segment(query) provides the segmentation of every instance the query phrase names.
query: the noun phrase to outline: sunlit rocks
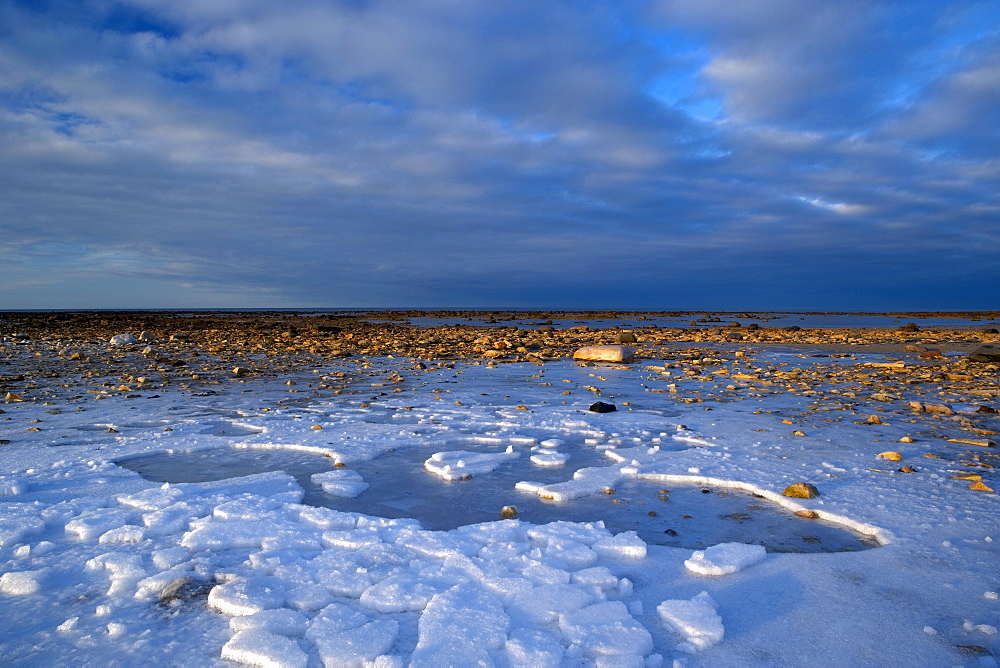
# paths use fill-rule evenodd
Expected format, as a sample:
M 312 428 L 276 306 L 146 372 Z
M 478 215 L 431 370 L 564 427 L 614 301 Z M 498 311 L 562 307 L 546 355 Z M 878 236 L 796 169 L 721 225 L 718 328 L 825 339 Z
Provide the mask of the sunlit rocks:
M 783 492 L 783 496 L 795 498 L 801 498 L 808 499 L 820 495 L 818 489 L 812 484 L 799 482 L 786 487 Z
M 503 507 L 500 511 L 499 515 L 501 519 L 515 519 L 518 515 L 518 511 L 516 507 L 507 505 Z
M 579 348 L 574 352 L 573 357 L 576 360 L 587 361 L 599 361 L 625 363 L 633 361 L 634 357 L 634 352 L 632 348 L 619 345 L 609 345 L 605 346 L 587 346 Z
M 898 462 L 902 460 L 902 454 L 896 451 L 887 451 L 878 454 L 875 456 L 891 461 Z

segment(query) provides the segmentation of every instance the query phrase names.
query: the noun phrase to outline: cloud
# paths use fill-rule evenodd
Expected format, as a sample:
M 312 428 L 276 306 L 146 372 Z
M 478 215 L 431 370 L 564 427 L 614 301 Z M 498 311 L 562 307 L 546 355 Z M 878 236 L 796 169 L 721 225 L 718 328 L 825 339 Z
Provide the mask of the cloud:
M 55 0 L 45 9 L 13 2 L 0 7 L 0 142 L 1 256 L 19 274 L 0 283 L 2 303 L 63 306 L 108 304 L 220 306 L 261 302 L 285 306 L 502 305 L 587 307 L 816 306 L 861 300 L 875 281 L 889 303 L 916 291 L 947 307 L 956 286 L 969 285 L 969 265 L 982 276 L 1000 277 L 997 260 L 985 248 L 997 235 L 996 167 L 989 150 L 996 128 L 996 44 L 975 1 L 944 11 L 938 3 L 915 2 L 905 10 L 884 3 L 769 0 L 762 2 L 510 2 L 423 0 L 406 3 L 302 0 L 287 3 L 172 0 L 79 3 Z M 967 259 L 941 269 L 939 257 Z M 938 267 L 919 277 L 911 267 Z

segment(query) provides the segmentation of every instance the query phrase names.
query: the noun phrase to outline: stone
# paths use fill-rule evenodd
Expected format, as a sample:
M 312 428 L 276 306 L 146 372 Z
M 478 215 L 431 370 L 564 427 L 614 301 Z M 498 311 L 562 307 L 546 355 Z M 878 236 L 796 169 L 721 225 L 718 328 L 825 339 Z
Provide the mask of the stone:
M 236 376 L 244 376 L 248 373 L 248 369 L 244 367 L 237 366 L 232 369 L 232 373 Z
M 615 336 L 615 343 L 620 344 L 629 344 L 636 343 L 637 339 L 634 333 L 630 331 L 620 331 Z
M 866 421 L 868 425 L 881 425 L 882 422 L 879 416 L 873 414 L 868 417 Z
M 975 482 L 969 485 L 969 489 L 979 491 L 994 492 L 994 490 L 980 481 L 981 482 Z
M 919 353 L 918 357 L 922 359 L 940 358 L 943 357 L 942 351 L 938 349 L 928 350 Z
M 207 597 L 214 585 L 213 582 L 206 580 L 199 580 L 189 576 L 183 576 L 174 580 L 163 588 L 161 591 L 159 599 L 161 605 L 169 604 L 174 601 L 185 601 L 194 599 Z
M 142 331 L 137 339 L 142 342 L 150 342 L 154 341 L 154 337 L 147 331 Z
M 504 506 L 500 511 L 499 516 L 503 519 L 512 519 L 517 518 L 518 514 L 519 514 L 517 508 L 513 506 Z
M 119 334 L 112 336 L 109 342 L 109 345 L 114 346 L 121 346 L 134 345 L 139 341 L 131 334 L 125 334 Z
M 916 332 L 920 331 L 920 327 L 914 323 L 910 322 L 900 327 L 898 331 L 905 332 Z
M 983 405 L 977 405 L 976 413 L 985 414 L 995 414 L 997 411 L 993 408 L 989 406 Z
M 903 347 L 904 352 L 914 352 L 918 353 L 922 352 L 926 352 L 927 350 L 926 348 L 920 345 L 908 344 Z
M 801 498 L 808 499 L 820 495 L 818 489 L 812 484 L 799 482 L 786 487 L 783 492 L 783 496 L 795 498 Z
M 953 415 L 954 411 L 951 407 L 945 404 L 923 404 L 923 410 L 928 413 L 942 415 Z
M 572 357 L 576 360 L 591 361 L 620 362 L 625 363 L 633 361 L 634 357 L 634 351 L 630 348 L 625 346 L 611 345 L 606 346 L 587 346 L 577 349 Z
M 885 459 L 896 462 L 902 461 L 902 454 L 896 451 L 887 451 L 878 454 L 875 456 Z
M 987 344 L 979 347 L 971 353 L 969 355 L 969 360 L 982 363 L 1000 362 L 1000 346 L 991 344 Z
M 607 413 L 616 411 L 617 407 L 613 404 L 598 401 L 590 406 L 589 409 L 591 412 L 602 413 Z

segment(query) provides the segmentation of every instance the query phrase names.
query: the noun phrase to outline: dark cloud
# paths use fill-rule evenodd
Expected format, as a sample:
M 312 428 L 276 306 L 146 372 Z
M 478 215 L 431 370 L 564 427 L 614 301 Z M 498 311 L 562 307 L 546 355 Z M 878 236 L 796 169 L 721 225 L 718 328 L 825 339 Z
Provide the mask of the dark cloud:
M 979 3 L 820 1 L 522 2 L 253 2 L 156 0 L 47 4 L 0 5 L 0 174 L 1 302 L 9 307 L 234 306 L 499 306 L 661 308 L 996 308 L 995 298 L 977 287 L 999 279 L 997 184 L 997 22 Z

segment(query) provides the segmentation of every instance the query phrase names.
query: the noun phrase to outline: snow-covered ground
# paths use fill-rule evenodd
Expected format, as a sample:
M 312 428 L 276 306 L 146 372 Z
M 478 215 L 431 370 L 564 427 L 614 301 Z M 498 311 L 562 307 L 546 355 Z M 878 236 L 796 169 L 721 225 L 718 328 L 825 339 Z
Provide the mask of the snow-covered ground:
M 290 392 L 284 378 L 226 385 L 211 392 L 170 388 L 145 393 L 0 403 L 0 529 L 0 662 L 6 665 L 358 665 L 639 666 L 672 665 L 993 665 L 1000 654 L 1000 568 L 997 494 L 970 489 L 966 474 L 993 475 L 984 457 L 995 450 L 935 438 L 929 416 L 908 414 L 903 396 L 872 426 L 862 410 L 823 407 L 812 393 L 735 392 L 721 400 L 679 403 L 669 389 L 685 393 L 687 378 L 667 378 L 648 360 L 624 367 L 547 363 L 416 367 L 411 359 L 381 359 L 364 366 L 341 360 L 336 368 L 354 379 L 349 391 L 335 395 L 310 391 L 308 374 Z M 759 504 L 822 518 L 790 518 L 808 535 L 812 523 L 830 520 L 865 535 L 880 546 L 848 552 L 764 553 L 768 540 L 748 517 L 736 525 L 736 538 L 695 550 L 662 545 L 613 527 L 615 486 L 647 480 L 659 503 L 648 515 L 669 514 L 671 492 L 693 484 L 717 495 L 735 489 L 757 494 Z M 339 501 L 361 503 L 376 489 L 357 471 L 365 461 L 408 448 L 417 452 L 413 467 L 425 466 L 427 485 L 464 485 L 514 469 L 518 480 L 496 504 L 497 519 L 444 531 L 426 530 L 416 519 L 335 510 Z M 151 482 L 113 462 L 149 453 L 231 449 L 286 449 L 317 456 L 314 484 L 330 498 L 329 508 L 303 504 L 304 486 L 280 470 L 202 483 Z M 500 507 L 540 497 L 600 510 L 609 523 L 499 520 Z M 815 485 L 822 495 L 806 500 L 780 496 L 785 487 L 799 481 Z M 805 365 L 814 363 L 795 352 L 758 354 L 757 361 Z M 619 410 L 600 414 L 586 410 L 598 395 Z M 733 522 L 686 512 L 678 522 Z M 899 463 L 876 456 L 888 450 L 901 453 Z M 842 361 L 848 366 L 882 358 L 872 356 Z

